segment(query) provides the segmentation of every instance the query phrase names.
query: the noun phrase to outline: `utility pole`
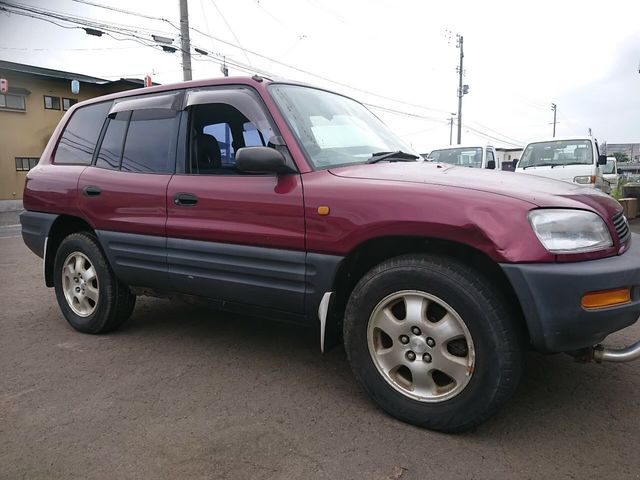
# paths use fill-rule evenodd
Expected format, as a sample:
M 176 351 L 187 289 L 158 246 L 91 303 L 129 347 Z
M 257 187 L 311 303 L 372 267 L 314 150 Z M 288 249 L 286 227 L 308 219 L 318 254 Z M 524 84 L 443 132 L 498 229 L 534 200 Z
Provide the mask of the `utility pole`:
M 459 76 L 458 95 L 458 106 L 457 139 L 457 144 L 461 144 L 462 115 L 462 108 L 463 86 L 463 60 L 464 56 L 463 47 L 463 36 L 458 34 L 458 47 L 460 51 L 460 57 L 458 71 Z
M 179 0 L 180 6 L 180 31 L 182 56 L 183 80 L 191 80 L 192 78 L 190 43 L 189 31 L 188 8 L 188 4 L 187 0 Z
M 451 117 L 448 119 L 450 123 L 450 140 L 449 145 L 452 145 L 452 139 L 453 127 L 454 115 L 455 117 L 456 113 L 451 113 Z
M 555 103 L 552 103 L 551 105 L 551 109 L 553 112 L 553 138 L 555 138 L 556 134 L 556 113 L 557 107 Z
M 458 47 L 460 51 L 460 55 L 458 71 L 459 76 L 458 95 L 458 99 L 457 140 L 457 144 L 461 144 L 462 122 L 462 99 L 464 94 L 463 89 L 463 60 L 464 56 L 463 47 L 463 36 L 459 34 L 457 38 L 458 40 Z

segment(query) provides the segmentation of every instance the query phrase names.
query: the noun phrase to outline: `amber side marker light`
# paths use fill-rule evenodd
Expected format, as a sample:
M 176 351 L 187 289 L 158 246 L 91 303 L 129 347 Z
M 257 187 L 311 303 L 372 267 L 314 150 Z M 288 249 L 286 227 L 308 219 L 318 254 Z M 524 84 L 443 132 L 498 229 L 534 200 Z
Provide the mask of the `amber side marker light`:
M 595 309 L 630 303 L 631 299 L 630 288 L 625 288 L 621 289 L 618 289 L 586 293 L 582 298 L 582 307 L 586 309 Z

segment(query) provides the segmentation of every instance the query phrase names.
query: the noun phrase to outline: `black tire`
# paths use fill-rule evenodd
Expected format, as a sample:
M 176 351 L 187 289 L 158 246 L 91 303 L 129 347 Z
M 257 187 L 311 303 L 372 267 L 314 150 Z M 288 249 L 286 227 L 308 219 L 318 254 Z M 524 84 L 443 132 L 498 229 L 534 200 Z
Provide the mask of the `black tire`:
M 79 232 L 68 235 L 61 243 L 56 251 L 54 263 L 54 284 L 57 301 L 64 316 L 70 325 L 78 331 L 91 334 L 105 333 L 119 327 L 130 317 L 135 305 L 136 297 L 130 291 L 128 287 L 118 280 L 109 265 L 94 235 L 87 232 Z M 81 316 L 75 313 L 66 300 L 63 288 L 63 281 L 62 277 L 63 265 L 68 256 L 76 252 L 84 254 L 88 259 L 95 270 L 99 287 L 99 296 L 92 313 L 87 316 Z
M 524 345 L 521 327 L 505 299 L 492 286 L 492 282 L 473 269 L 453 259 L 432 255 L 407 255 L 391 259 L 380 264 L 367 273 L 356 286 L 351 295 L 346 309 L 343 329 L 345 348 L 354 375 L 374 401 L 389 414 L 403 421 L 429 429 L 447 432 L 461 432 L 479 424 L 493 414 L 512 396 L 522 375 L 524 364 Z M 475 364 L 472 375 L 465 387 L 452 398 L 430 403 L 411 398 L 392 387 L 378 370 L 369 352 L 367 333 L 370 318 L 377 305 L 389 295 L 404 290 L 418 290 L 435 296 L 443 300 L 457 312 L 470 333 L 475 351 Z

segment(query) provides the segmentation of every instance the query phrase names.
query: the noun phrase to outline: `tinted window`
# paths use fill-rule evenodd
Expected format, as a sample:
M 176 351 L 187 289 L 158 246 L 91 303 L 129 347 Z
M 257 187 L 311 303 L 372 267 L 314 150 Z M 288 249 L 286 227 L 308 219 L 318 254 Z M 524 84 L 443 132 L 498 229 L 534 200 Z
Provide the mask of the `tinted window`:
M 108 102 L 82 107 L 75 111 L 64 131 L 58 144 L 54 159 L 54 163 L 59 164 L 76 164 L 87 165 L 91 162 L 98 138 L 104 122 L 107 116 L 111 103 Z
M 98 167 L 116 170 L 120 168 L 120 162 L 123 144 L 128 122 L 130 116 L 130 112 L 120 112 L 110 119 L 103 139 L 100 148 L 96 163 Z
M 164 109 L 136 110 L 132 115 L 126 139 L 121 170 L 133 172 L 154 173 L 167 173 L 174 172 L 178 123 L 178 116 L 176 111 Z

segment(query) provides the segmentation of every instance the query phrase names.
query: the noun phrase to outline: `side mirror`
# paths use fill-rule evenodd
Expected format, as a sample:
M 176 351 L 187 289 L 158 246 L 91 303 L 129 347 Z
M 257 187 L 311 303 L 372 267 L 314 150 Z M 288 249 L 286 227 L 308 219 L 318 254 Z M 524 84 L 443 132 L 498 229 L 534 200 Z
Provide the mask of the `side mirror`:
M 606 165 L 607 163 L 607 155 L 599 155 L 598 160 L 598 165 Z
M 495 160 L 489 160 L 487 163 L 487 169 L 494 169 L 496 168 L 496 164 Z
M 284 156 L 276 149 L 268 147 L 245 147 L 237 150 L 235 156 L 236 168 L 242 172 L 251 173 L 290 173 L 292 170 L 286 163 Z

